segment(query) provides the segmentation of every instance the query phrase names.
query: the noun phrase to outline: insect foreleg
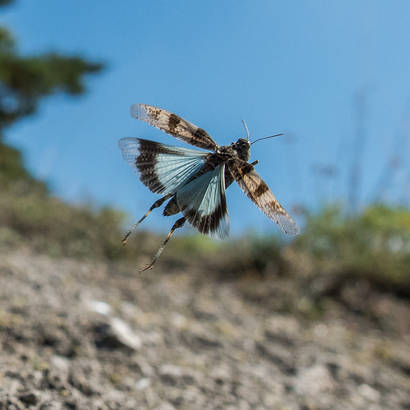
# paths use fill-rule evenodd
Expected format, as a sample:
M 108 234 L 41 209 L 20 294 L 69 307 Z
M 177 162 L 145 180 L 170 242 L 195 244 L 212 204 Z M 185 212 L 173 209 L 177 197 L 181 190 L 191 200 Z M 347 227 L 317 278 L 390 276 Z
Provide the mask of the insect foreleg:
M 127 231 L 122 240 L 122 242 L 124 245 L 128 242 L 127 241 L 128 238 L 131 234 L 144 219 L 149 215 L 152 210 L 156 208 L 161 206 L 164 202 L 172 196 L 172 194 L 167 194 L 167 195 L 161 198 L 154 203 L 140 220 L 132 226 L 130 230 Z

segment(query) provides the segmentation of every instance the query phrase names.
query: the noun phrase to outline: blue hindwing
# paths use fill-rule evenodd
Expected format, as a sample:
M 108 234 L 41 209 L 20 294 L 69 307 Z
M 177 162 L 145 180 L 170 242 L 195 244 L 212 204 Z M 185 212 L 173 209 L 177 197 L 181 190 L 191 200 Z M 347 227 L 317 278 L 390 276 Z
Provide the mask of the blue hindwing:
M 122 152 L 123 157 L 135 172 L 140 175 L 141 180 L 152 192 L 164 194 L 173 194 L 195 175 L 204 164 L 207 153 L 201 151 L 171 146 L 147 140 L 135 138 L 122 138 L 119 142 L 119 146 Z
M 202 233 L 209 234 L 221 239 L 229 236 L 229 215 L 227 209 L 225 193 L 225 180 L 224 175 L 225 169 L 225 165 L 223 164 L 218 166 L 213 170 L 202 175 L 183 186 L 176 193 L 176 200 L 179 207 L 184 215 L 190 223 Z

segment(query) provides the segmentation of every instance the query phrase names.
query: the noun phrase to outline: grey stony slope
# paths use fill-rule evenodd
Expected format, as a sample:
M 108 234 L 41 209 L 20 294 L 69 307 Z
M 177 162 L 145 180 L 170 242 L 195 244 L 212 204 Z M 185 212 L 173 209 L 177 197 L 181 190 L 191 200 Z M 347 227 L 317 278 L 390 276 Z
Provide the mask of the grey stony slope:
M 318 313 L 310 301 L 291 280 L 273 277 L 262 279 L 247 277 L 225 280 L 196 266 L 165 272 L 159 263 L 156 270 L 138 276 L 131 266 L 88 263 L 33 254 L 30 250 L 0 251 L 0 408 L 5 409 L 327 409 L 410 409 L 410 308 L 408 302 L 376 291 L 347 289 L 343 302 L 327 300 Z M 350 298 L 361 298 L 362 311 L 349 308 Z

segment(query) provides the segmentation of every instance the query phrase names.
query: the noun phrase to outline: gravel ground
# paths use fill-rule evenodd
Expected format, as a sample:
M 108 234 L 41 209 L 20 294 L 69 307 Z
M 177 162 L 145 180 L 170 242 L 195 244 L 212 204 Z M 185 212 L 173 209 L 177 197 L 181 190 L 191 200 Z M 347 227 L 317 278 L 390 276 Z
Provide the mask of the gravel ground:
M 410 409 L 410 307 L 408 301 L 359 283 L 347 285 L 338 298 L 328 298 L 317 305 L 307 295 L 306 287 L 290 279 L 273 277 L 261 279 L 251 275 L 235 279 L 233 272 L 226 281 L 215 273 L 202 270 L 199 266 L 175 267 L 167 273 L 160 262 L 155 270 L 139 276 L 131 266 L 56 259 L 34 254 L 28 249 L 0 251 L 0 409 L 7 409 L 276 409 Z

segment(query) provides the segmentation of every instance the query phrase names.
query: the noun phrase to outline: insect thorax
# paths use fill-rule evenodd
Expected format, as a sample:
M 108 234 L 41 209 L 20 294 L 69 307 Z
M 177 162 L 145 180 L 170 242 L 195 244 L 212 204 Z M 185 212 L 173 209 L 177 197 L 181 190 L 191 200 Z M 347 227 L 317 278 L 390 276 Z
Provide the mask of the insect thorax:
M 248 140 L 240 138 L 236 142 L 226 146 L 222 146 L 218 148 L 217 153 L 228 158 L 239 158 L 244 161 L 248 162 L 250 157 L 250 144 Z
M 247 162 L 249 161 L 250 157 L 250 143 L 247 139 L 239 138 L 237 142 L 233 144 L 233 146 L 236 151 L 239 158 Z
M 250 144 L 248 140 L 239 138 L 237 142 L 230 144 L 232 145 L 222 146 L 217 149 L 215 153 L 208 154 L 206 161 L 202 168 L 197 172 L 193 178 L 197 178 L 205 173 L 214 169 L 218 166 L 232 158 L 239 158 L 244 161 L 248 162 L 250 155 Z M 181 211 L 177 203 L 175 196 L 173 196 L 167 204 L 162 215 L 167 216 L 173 215 Z M 225 168 L 225 186 L 226 188 L 231 185 L 234 180 L 228 168 Z
M 196 175 L 197 178 L 199 176 L 214 169 L 224 163 L 226 163 L 230 160 L 239 158 L 244 161 L 248 162 L 250 155 L 250 145 L 249 141 L 245 139 L 239 138 L 237 142 L 233 143 L 230 145 L 222 146 L 218 147 L 214 153 L 209 153 L 206 157 L 206 161 L 202 168 Z

